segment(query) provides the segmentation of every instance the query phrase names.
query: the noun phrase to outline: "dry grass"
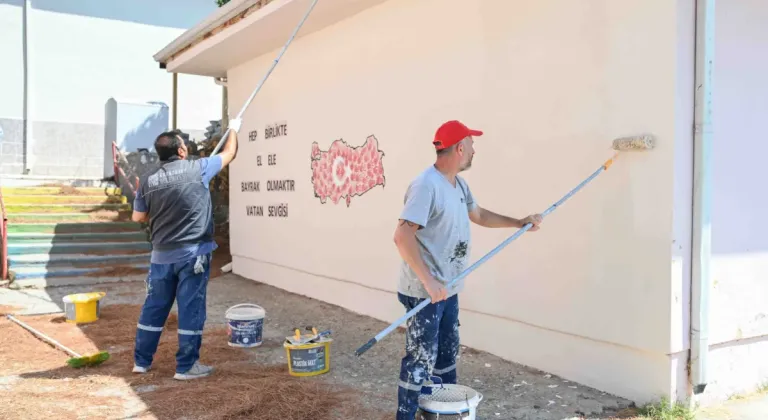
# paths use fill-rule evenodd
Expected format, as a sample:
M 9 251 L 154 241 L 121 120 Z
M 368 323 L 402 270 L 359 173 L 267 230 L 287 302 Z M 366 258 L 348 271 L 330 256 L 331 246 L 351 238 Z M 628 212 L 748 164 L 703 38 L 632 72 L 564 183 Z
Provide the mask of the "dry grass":
M 9 419 L 56 418 L 61 419 L 73 418 L 86 407 L 94 418 L 121 418 L 128 400 L 134 400 L 134 407 L 148 416 L 161 419 L 191 418 L 204 420 L 235 419 L 377 419 L 392 418 L 392 413 L 370 412 L 363 411 L 355 391 L 327 383 L 322 376 L 314 378 L 297 378 L 289 376 L 285 365 L 271 366 L 258 365 L 250 362 L 248 351 L 227 346 L 226 329 L 206 329 L 200 362 L 215 366 L 216 372 L 210 377 L 194 381 L 174 381 L 177 319 L 174 314 L 170 316 L 151 370 L 148 374 L 138 375 L 130 373 L 133 364 L 132 349 L 140 307 L 136 305 L 109 305 L 102 308 L 102 318 L 95 323 L 79 327 L 65 322 L 61 316 L 24 317 L 24 321 L 82 354 L 108 349 L 113 357 L 100 366 L 77 370 L 64 365 L 68 355 L 38 340 L 19 326 L 4 319 L 0 320 L 0 375 L 20 375 L 22 379 L 6 387 L 9 392 L 0 392 L 0 418 Z M 152 391 L 137 394 L 138 387 Z M 30 413 L 29 407 L 36 407 L 35 413 Z

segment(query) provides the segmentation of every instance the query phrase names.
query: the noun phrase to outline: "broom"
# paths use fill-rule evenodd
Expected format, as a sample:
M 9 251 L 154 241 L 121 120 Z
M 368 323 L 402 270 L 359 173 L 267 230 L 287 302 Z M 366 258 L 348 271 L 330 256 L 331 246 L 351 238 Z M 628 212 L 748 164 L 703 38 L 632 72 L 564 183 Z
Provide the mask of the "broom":
M 608 169 L 621 151 L 644 151 L 654 149 L 656 141 L 653 135 L 640 135 L 613 139 L 612 147 L 615 151 L 614 156 L 603 164 L 590 176 L 541 214 L 543 218 L 558 208 L 568 199 L 596 177 Z M 418 305 L 394 322 L 355 351 L 355 355 L 359 357 L 380 341 L 387 335 L 422 309 L 431 303 L 431 298 L 427 298 Z M 450 289 L 455 283 L 466 276 L 497 253 L 503 248 L 523 234 L 533 226 L 530 222 L 464 271 L 457 277 L 447 284 L 446 289 Z
M 63 350 L 71 356 L 73 357 L 66 361 L 70 367 L 77 368 L 88 366 L 94 366 L 99 365 L 110 358 L 110 354 L 107 352 L 101 352 L 89 355 L 81 355 L 66 347 L 53 339 L 38 331 L 7 313 L 6 317 L 10 320 L 16 323 L 43 340 Z

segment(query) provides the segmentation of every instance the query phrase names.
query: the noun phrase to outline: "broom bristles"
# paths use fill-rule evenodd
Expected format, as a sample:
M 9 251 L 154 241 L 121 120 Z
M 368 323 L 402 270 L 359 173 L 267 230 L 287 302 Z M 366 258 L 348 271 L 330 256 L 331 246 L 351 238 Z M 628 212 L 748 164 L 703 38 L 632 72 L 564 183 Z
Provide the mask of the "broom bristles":
M 67 364 L 71 367 L 75 368 L 79 368 L 89 366 L 95 366 L 100 364 L 104 362 L 110 358 L 110 354 L 107 352 L 100 352 L 95 354 L 82 356 L 77 358 L 72 358 L 67 361 Z

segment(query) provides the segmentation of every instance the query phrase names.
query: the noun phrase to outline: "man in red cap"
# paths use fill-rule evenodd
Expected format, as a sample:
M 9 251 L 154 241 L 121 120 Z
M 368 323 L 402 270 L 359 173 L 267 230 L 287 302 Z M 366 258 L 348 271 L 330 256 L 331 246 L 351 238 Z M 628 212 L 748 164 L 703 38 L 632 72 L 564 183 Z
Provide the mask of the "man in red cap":
M 408 312 L 426 298 L 431 297 L 431 303 L 407 321 L 406 356 L 402 359 L 398 395 L 397 420 L 413 420 L 418 408 L 418 399 L 423 381 L 431 375 L 440 377 L 443 383 L 456 384 L 456 359 L 459 349 L 458 293 L 463 290 L 465 281 L 461 280 L 448 291 L 445 286 L 465 270 L 470 252 L 470 222 L 489 228 L 521 228 L 528 223 L 532 224 L 530 231 L 537 231 L 542 220 L 540 215 L 533 215 L 520 219 L 500 215 L 478 206 L 466 182 L 457 174 L 470 168 L 474 153 L 474 138 L 483 135 L 482 131 L 472 130 L 460 122 L 455 120 L 444 123 L 437 131 L 433 142 L 437 153 L 436 162 L 420 174 L 408 187 L 394 239 L 402 260 L 398 290 L 398 298 Z

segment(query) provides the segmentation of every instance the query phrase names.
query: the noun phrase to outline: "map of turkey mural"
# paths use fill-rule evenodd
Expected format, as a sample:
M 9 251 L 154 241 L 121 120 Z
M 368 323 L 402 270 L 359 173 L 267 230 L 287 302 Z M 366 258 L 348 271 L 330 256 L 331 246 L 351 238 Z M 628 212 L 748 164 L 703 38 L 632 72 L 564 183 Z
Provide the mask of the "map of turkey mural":
M 378 149 L 378 141 L 375 136 L 370 135 L 362 146 L 356 147 L 349 146 L 343 139 L 335 140 L 327 151 L 321 150 L 317 142 L 312 143 L 311 166 L 313 174 L 312 181 L 315 196 L 319 198 L 324 205 L 329 198 L 336 205 L 342 198 L 346 199 L 347 208 L 349 207 L 353 196 L 360 196 L 377 186 L 385 187 L 385 180 L 382 160 L 385 154 Z

